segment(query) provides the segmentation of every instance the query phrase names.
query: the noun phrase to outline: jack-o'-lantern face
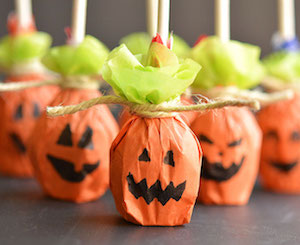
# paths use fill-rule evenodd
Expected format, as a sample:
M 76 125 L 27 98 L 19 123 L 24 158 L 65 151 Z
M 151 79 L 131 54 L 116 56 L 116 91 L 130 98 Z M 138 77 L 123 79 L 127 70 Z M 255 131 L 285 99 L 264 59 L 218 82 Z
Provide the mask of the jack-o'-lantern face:
M 202 113 L 192 123 L 191 128 L 197 136 L 203 149 L 203 163 L 200 188 L 198 200 L 206 204 L 235 205 L 240 205 L 248 202 L 257 174 L 258 170 L 261 140 L 261 132 L 254 117 L 250 111 L 246 108 L 228 107 Z
M 0 110 L 1 114 L 0 131 L 0 173 L 6 175 L 17 177 L 29 177 L 33 175 L 31 163 L 28 154 L 28 147 L 32 132 L 42 112 L 49 103 L 53 96 L 57 92 L 57 88 L 52 86 L 45 86 L 47 87 L 33 88 L 20 91 L 10 92 L 2 92 L 0 98 Z M 8 81 L 18 81 L 18 79 L 31 80 L 39 80 L 44 78 L 44 76 L 38 75 L 30 75 L 26 76 L 12 78 Z
M 125 125 L 111 147 L 111 167 L 110 171 L 111 183 L 111 188 L 115 201 L 118 210 L 126 220 L 143 225 L 180 225 L 189 222 L 198 190 L 200 177 L 201 157 L 202 153 L 196 137 L 190 130 L 187 125 L 177 118 L 151 118 L 151 119 L 134 116 Z
M 75 163 L 56 156 L 52 154 L 47 154 L 47 158 L 53 167 L 62 179 L 71 182 L 79 182 L 83 181 L 88 174 L 90 174 L 98 168 L 100 164 L 99 160 L 94 163 L 82 163 L 82 169 L 76 170 L 75 168 L 77 164 L 75 158 Z M 59 145 L 67 147 L 75 147 L 78 149 L 85 149 L 94 150 L 93 140 L 92 142 L 93 130 L 88 126 L 87 126 L 79 141 L 76 146 L 73 145 L 72 134 L 70 127 L 68 123 L 61 133 L 56 143 Z
M 18 104 L 14 111 L 13 110 L 12 118 L 11 122 L 14 122 L 9 126 L 8 133 L 9 137 L 16 150 L 21 154 L 25 154 L 27 149 L 25 143 L 27 140 L 26 134 L 19 133 L 21 128 L 24 128 L 22 131 L 25 130 L 24 126 L 30 127 L 34 122 L 37 118 L 39 118 L 41 112 L 40 110 L 40 106 L 38 102 L 32 102 L 32 104 L 28 103 L 26 104 L 24 103 Z
M 261 159 L 261 167 L 260 171 L 263 184 L 267 189 L 281 192 L 294 193 L 300 193 L 300 181 L 299 183 L 300 175 L 300 117 L 299 113 L 300 109 L 300 97 L 298 95 L 293 99 L 279 102 L 266 107 L 259 112 L 257 117 L 264 134 L 263 141 Z
M 237 163 L 233 162 L 227 164 L 229 164 L 228 168 L 223 166 L 223 156 L 232 153 L 232 148 L 237 148 L 241 146 L 242 149 L 242 143 L 243 139 L 239 138 L 238 140 L 234 140 L 221 148 L 224 150 L 221 150 L 217 153 L 219 160 L 215 162 L 210 162 L 204 153 L 203 160 L 203 164 L 201 174 L 202 178 L 219 182 L 226 181 L 230 179 L 235 175 L 236 175 L 242 166 L 246 157 L 244 152 L 241 158 Z M 204 149 L 206 149 L 210 147 L 214 147 L 214 142 L 203 134 L 199 134 L 199 140 L 202 144 Z M 224 143 L 226 144 L 226 140 Z
M 62 117 L 50 118 L 44 113 L 39 120 L 34 131 L 29 151 L 33 164 L 36 178 L 47 195 L 55 198 L 79 203 L 86 202 L 97 199 L 104 194 L 109 186 L 109 155 L 111 144 L 118 132 L 118 126 L 107 106 L 103 105 L 98 105 L 95 110 L 86 110 L 75 114 Z M 56 97 L 50 105 L 53 106 L 63 104 L 76 104 L 102 95 L 97 90 L 85 89 L 63 89 Z
M 159 179 L 152 185 L 148 187 L 147 181 L 146 177 L 137 183 L 134 178 L 130 171 L 127 177 L 128 187 L 129 191 L 133 194 L 136 199 L 142 197 L 148 205 L 156 198 L 163 206 L 172 198 L 176 201 L 180 200 L 186 186 L 186 180 L 179 184 L 175 188 L 173 181 L 168 184 L 164 190 L 162 189 L 161 182 Z M 166 154 L 163 160 L 163 163 L 172 167 L 175 167 L 174 155 L 172 149 L 166 153 Z M 151 164 L 151 160 L 149 156 L 148 150 L 145 148 L 137 160 L 142 164 L 148 163 Z

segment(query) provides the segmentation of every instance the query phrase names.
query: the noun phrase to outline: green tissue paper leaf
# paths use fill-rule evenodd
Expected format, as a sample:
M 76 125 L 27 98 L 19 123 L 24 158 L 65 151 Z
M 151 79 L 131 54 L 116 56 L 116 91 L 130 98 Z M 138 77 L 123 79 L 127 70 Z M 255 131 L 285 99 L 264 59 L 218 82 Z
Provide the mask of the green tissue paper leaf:
M 194 47 L 191 52 L 191 58 L 200 64 L 202 68 L 192 86 L 196 88 L 205 89 L 209 89 L 218 86 L 235 86 L 242 89 L 247 89 L 253 87 L 259 83 L 264 74 L 264 69 L 259 59 L 260 55 L 260 51 L 259 47 L 235 41 L 222 42 L 218 37 L 208 37 Z
M 263 63 L 265 67 L 266 71 L 268 75 L 274 77 L 283 81 L 284 82 L 289 82 L 300 78 L 300 54 L 295 52 L 293 52 L 280 51 L 272 54 L 263 59 Z
M 116 94 L 132 102 L 143 104 L 148 103 L 157 104 L 174 99 L 181 95 L 193 82 L 201 67 L 195 62 L 190 59 L 181 60 L 166 66 L 159 67 L 155 67 L 147 65 L 147 57 L 140 55 L 136 56 L 130 52 L 126 45 L 122 44 L 111 52 L 103 66 L 102 73 L 103 78 L 112 86 Z M 167 47 L 163 46 L 165 49 L 169 49 Z
M 47 49 L 51 46 L 52 40 L 49 34 L 42 32 L 32 32 L 34 33 L 23 34 L 16 36 L 6 36 L 0 40 L 0 66 L 9 69 L 13 65 L 19 63 L 24 63 L 29 61 L 33 59 L 40 58 L 46 53 Z
M 120 40 L 120 44 L 125 44 L 127 47 L 131 52 L 131 53 L 135 55 L 140 54 L 146 55 L 148 53 L 149 47 L 151 43 L 151 37 L 147 34 L 149 33 L 142 32 L 138 32 L 140 33 L 133 33 L 126 36 Z M 173 46 L 172 51 L 180 58 L 187 58 L 191 49 L 187 43 L 180 37 L 176 35 L 173 35 Z
M 101 42 L 97 39 L 89 35 L 85 37 L 84 41 L 77 46 L 65 45 L 52 48 L 45 56 L 42 60 L 43 64 L 49 69 L 57 73 L 59 73 L 65 76 L 70 75 L 90 75 L 99 74 L 104 62 L 108 55 L 109 51 L 107 47 Z

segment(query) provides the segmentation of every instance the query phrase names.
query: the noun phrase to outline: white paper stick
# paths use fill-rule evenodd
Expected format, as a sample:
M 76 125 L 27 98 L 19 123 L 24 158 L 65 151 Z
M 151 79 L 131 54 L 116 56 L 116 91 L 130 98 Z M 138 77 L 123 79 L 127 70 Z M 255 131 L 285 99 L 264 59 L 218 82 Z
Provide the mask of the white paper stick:
M 87 4 L 87 0 L 73 0 L 72 22 L 71 33 L 71 37 L 70 44 L 72 45 L 76 45 L 80 44 L 83 40 L 85 36 L 86 26 L 86 18 Z
M 215 33 L 222 41 L 226 41 L 225 42 L 230 40 L 230 0 L 215 0 Z
M 295 36 L 295 5 L 294 0 L 278 0 L 278 20 L 279 32 L 282 38 L 286 40 L 290 40 L 294 38 Z
M 146 6 L 147 24 L 147 30 L 150 37 L 155 37 L 157 32 L 158 18 L 158 0 L 146 0 Z
M 15 6 L 16 12 L 20 27 L 24 27 L 25 28 L 29 26 L 27 25 L 30 25 L 32 21 L 32 4 L 31 0 L 15 0 Z
M 170 0 L 159 0 L 159 4 L 158 19 L 158 32 L 160 35 L 165 45 L 166 44 L 167 44 L 169 33 L 169 27 L 170 9 Z

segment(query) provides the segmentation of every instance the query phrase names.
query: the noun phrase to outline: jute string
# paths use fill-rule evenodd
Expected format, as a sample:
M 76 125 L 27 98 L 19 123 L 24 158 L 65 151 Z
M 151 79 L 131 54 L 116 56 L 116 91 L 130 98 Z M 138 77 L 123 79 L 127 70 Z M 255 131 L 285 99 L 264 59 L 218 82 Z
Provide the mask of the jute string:
M 204 110 L 221 108 L 227 106 L 238 106 L 236 107 L 246 106 L 250 107 L 256 110 L 259 110 L 260 106 L 258 101 L 252 100 L 221 100 L 211 101 L 207 103 L 202 103 L 191 105 L 185 105 L 177 104 L 179 105 L 157 104 L 159 105 L 151 104 L 139 104 L 131 102 L 123 98 L 116 96 L 102 96 L 86 101 L 80 103 L 76 105 L 62 106 L 51 107 L 47 107 L 47 112 L 48 116 L 53 117 L 66 115 L 75 113 L 81 111 L 86 110 L 96 105 L 103 104 L 120 104 L 129 107 L 130 111 L 134 114 L 144 117 L 149 117 L 153 118 L 160 117 L 169 117 L 173 115 L 172 112 L 197 111 L 202 111 Z
M 232 98 L 239 99 L 246 99 L 257 100 L 263 106 L 264 106 L 280 101 L 293 98 L 294 94 L 293 90 L 291 89 L 285 89 L 283 90 L 270 93 L 266 93 L 258 91 L 252 90 L 243 90 L 236 87 L 230 86 L 228 87 L 218 87 L 205 91 L 201 91 L 201 93 L 209 97 L 210 98 L 220 98 L 227 99 L 225 98 L 232 99 Z
M 15 91 L 22 90 L 35 87 L 40 87 L 44 86 L 55 85 L 59 86 L 63 88 L 86 89 L 98 89 L 101 84 L 102 80 L 100 75 L 94 76 L 84 76 L 80 75 L 82 76 L 69 76 L 63 77 L 53 76 L 52 79 L 40 81 L 33 81 L 35 80 L 27 81 L 23 81 L 4 83 L 0 84 L 0 92 L 11 91 Z

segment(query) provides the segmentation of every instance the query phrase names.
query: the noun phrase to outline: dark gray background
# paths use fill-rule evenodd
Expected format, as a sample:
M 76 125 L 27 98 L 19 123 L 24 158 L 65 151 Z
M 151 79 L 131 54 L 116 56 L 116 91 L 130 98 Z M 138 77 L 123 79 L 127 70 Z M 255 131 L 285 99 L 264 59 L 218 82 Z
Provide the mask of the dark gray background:
M 87 33 L 94 35 L 105 43 L 111 48 L 117 45 L 120 38 L 125 35 L 132 32 L 146 30 L 145 19 L 145 0 L 89 0 L 88 7 Z M 231 0 L 231 23 L 232 39 L 243 41 L 262 46 L 263 54 L 267 54 L 271 51 L 270 42 L 271 35 L 276 31 L 277 25 L 277 0 Z M 214 17 L 213 0 L 172 0 L 171 21 L 171 30 L 183 37 L 192 45 L 201 33 L 213 34 Z M 33 0 L 34 12 L 39 29 L 48 32 L 54 37 L 54 45 L 63 44 L 65 39 L 64 31 L 64 27 L 70 25 L 72 0 Z M 0 35 L 6 34 L 6 21 L 7 15 L 14 7 L 14 0 L 0 0 Z M 300 11 L 300 1 L 296 1 L 296 13 Z M 297 24 L 298 33 L 300 30 L 300 15 L 297 19 Z

